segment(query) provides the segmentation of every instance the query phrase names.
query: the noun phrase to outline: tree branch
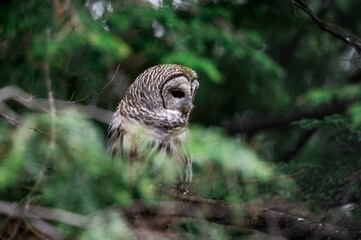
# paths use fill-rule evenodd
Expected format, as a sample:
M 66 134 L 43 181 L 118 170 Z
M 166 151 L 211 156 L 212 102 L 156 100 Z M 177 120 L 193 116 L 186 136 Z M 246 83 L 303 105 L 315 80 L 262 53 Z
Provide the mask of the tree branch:
M 280 54 L 278 58 L 278 62 L 279 62 L 281 66 L 285 68 L 291 61 L 289 60 L 293 58 L 293 57 L 301 42 L 302 42 L 302 38 L 304 37 L 305 32 L 301 30 L 297 30 L 297 31 L 285 46 L 284 50 L 280 52 Z M 332 0 L 322 0 L 322 2 L 317 14 L 317 15 L 321 17 L 325 15 L 327 12 L 331 4 Z M 294 13 L 298 19 L 296 10 L 294 4 L 292 4 L 293 9 Z
M 323 30 L 329 33 L 335 37 L 341 40 L 352 47 L 360 54 L 361 54 L 361 39 L 351 34 L 344 32 L 343 30 L 336 26 L 328 24 L 323 21 L 314 14 L 309 8 L 307 4 L 304 0 L 291 0 L 292 4 L 300 9 L 308 15 L 310 16 L 314 23 L 315 23 Z
M 84 216 L 70 212 L 59 209 L 52 208 L 48 207 L 38 206 L 33 205 L 21 206 L 16 203 L 12 203 L 4 201 L 0 201 L 0 214 L 6 215 L 12 217 L 22 218 L 43 219 L 53 221 L 55 221 L 82 228 L 86 227 L 88 224 L 90 219 Z
M 289 150 L 281 157 L 280 156 L 280 161 L 285 162 L 290 162 L 296 154 L 302 150 L 303 148 L 309 141 L 312 137 L 316 133 L 318 129 L 317 128 L 313 128 L 315 129 L 308 130 L 304 133 L 301 133 L 301 135 L 294 146 Z
M 21 89 L 15 86 L 8 86 L 0 89 L 0 114 L 8 116 L 16 121 L 21 122 L 21 117 L 14 112 L 9 110 L 9 109 L 5 103 L 7 101 L 12 100 L 31 110 L 46 112 L 50 112 L 50 104 L 49 100 L 35 97 L 25 92 Z M 62 100 L 54 100 L 54 105 L 57 110 L 63 110 L 69 108 L 73 108 L 80 112 L 97 121 L 107 124 L 109 124 L 111 118 L 113 113 L 110 111 L 91 105 L 84 105 L 73 102 L 66 101 Z
M 168 202 L 160 202 L 149 206 L 139 202 L 134 202 L 124 210 L 129 214 L 140 216 L 145 210 L 153 215 L 152 222 L 157 221 L 157 218 L 173 218 L 180 217 L 206 219 L 208 221 L 224 225 L 256 230 L 273 235 L 282 236 L 289 239 L 336 239 L 340 240 L 349 239 L 360 239 L 361 235 L 361 230 L 351 230 L 325 223 L 311 221 L 289 214 L 246 204 L 230 204 L 222 201 L 199 198 L 193 195 L 175 192 L 173 194 L 174 201 Z M 91 222 L 92 218 L 61 210 L 52 208 L 31 205 L 24 207 L 8 202 L 0 201 L 0 213 L 6 215 L 21 218 L 29 218 L 42 219 L 61 222 L 66 224 L 83 228 L 87 228 Z M 115 213 L 118 209 L 112 209 Z
M 225 127 L 230 135 L 235 135 L 239 133 L 253 134 L 260 131 L 275 128 L 279 128 L 287 126 L 289 123 L 303 119 L 309 119 L 311 118 L 316 119 L 320 119 L 326 116 L 338 113 L 341 113 L 345 111 L 349 105 L 355 101 L 347 101 L 341 102 L 333 103 L 323 106 L 311 109 L 290 114 L 283 115 L 268 119 L 248 119 L 242 122 L 236 121 Z
M 187 216 L 197 216 L 197 211 L 199 211 L 198 215 L 204 217 L 210 221 L 225 225 L 226 225 L 257 230 L 273 235 L 282 236 L 291 239 L 340 239 L 359 239 L 361 236 L 361 231 L 357 230 L 350 230 L 321 222 L 314 222 L 295 216 L 285 213 L 248 205 L 234 204 L 228 204 L 221 201 L 214 200 L 202 199 L 192 196 L 177 194 L 176 199 L 182 204 L 177 209 L 182 211 L 177 214 Z

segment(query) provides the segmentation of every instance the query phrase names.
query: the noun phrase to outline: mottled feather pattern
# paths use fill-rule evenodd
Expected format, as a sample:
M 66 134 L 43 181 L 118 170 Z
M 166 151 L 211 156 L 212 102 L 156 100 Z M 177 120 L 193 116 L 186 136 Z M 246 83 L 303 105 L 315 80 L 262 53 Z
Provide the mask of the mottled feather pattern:
M 157 65 L 148 69 L 138 76 L 135 81 L 131 84 L 116 110 L 109 126 L 108 133 L 108 151 L 113 157 L 126 159 L 130 162 L 146 161 L 150 156 L 157 157 L 162 161 L 166 161 L 170 159 L 182 168 L 178 180 L 186 182 L 190 181 L 192 177 L 192 164 L 185 147 L 185 143 L 188 135 L 188 128 L 189 116 L 193 106 L 194 96 L 198 87 L 197 77 L 194 71 L 184 66 L 173 64 L 166 64 L 164 65 Z M 183 93 L 181 96 L 171 96 L 174 89 Z M 162 166 L 155 164 L 152 171 L 157 172 Z M 187 185 L 181 184 L 182 189 Z

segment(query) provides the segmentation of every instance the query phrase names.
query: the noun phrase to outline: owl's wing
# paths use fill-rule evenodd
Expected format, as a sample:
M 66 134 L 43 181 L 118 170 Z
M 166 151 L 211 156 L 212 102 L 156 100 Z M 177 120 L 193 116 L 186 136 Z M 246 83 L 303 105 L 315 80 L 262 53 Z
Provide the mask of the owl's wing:
M 119 158 L 133 162 L 142 160 L 145 157 L 141 154 L 144 147 L 150 145 L 155 145 L 145 137 L 146 135 L 142 132 L 142 128 L 137 124 L 131 124 L 127 121 L 125 117 L 121 115 L 118 110 L 114 114 L 108 129 L 108 133 L 107 137 L 108 139 L 107 148 L 107 152 L 114 158 Z
M 108 139 L 107 148 L 107 152 L 113 156 L 114 158 L 121 151 L 120 147 L 121 148 L 123 144 L 123 141 L 125 132 L 123 120 L 122 116 L 119 114 L 118 109 L 117 110 L 114 114 L 108 129 L 108 133 L 107 137 Z

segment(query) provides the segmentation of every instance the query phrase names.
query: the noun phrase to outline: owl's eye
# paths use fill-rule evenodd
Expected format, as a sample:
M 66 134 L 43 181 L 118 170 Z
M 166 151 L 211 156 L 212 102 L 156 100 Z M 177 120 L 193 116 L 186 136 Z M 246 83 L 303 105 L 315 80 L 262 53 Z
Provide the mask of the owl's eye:
M 183 98 L 185 95 L 183 91 L 179 90 L 171 90 L 171 93 L 174 98 Z

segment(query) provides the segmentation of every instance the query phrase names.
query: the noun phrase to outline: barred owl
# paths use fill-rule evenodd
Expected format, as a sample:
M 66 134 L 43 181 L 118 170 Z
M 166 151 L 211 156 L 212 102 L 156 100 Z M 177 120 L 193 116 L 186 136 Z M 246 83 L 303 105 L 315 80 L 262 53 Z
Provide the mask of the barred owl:
M 159 171 L 162 167 L 161 161 L 172 161 L 178 170 L 176 174 L 177 187 L 185 190 L 187 183 L 192 179 L 192 164 L 185 147 L 185 143 L 188 133 L 189 116 L 193 108 L 193 102 L 199 85 L 196 73 L 192 70 L 184 66 L 173 64 L 165 64 L 151 67 L 138 76 L 134 82 L 129 87 L 124 97 L 121 101 L 114 114 L 108 129 L 108 151 L 115 157 L 120 157 L 127 160 L 132 164 L 146 161 L 151 157 L 155 157 L 164 160 L 159 161 L 152 167 L 151 171 L 155 172 Z

